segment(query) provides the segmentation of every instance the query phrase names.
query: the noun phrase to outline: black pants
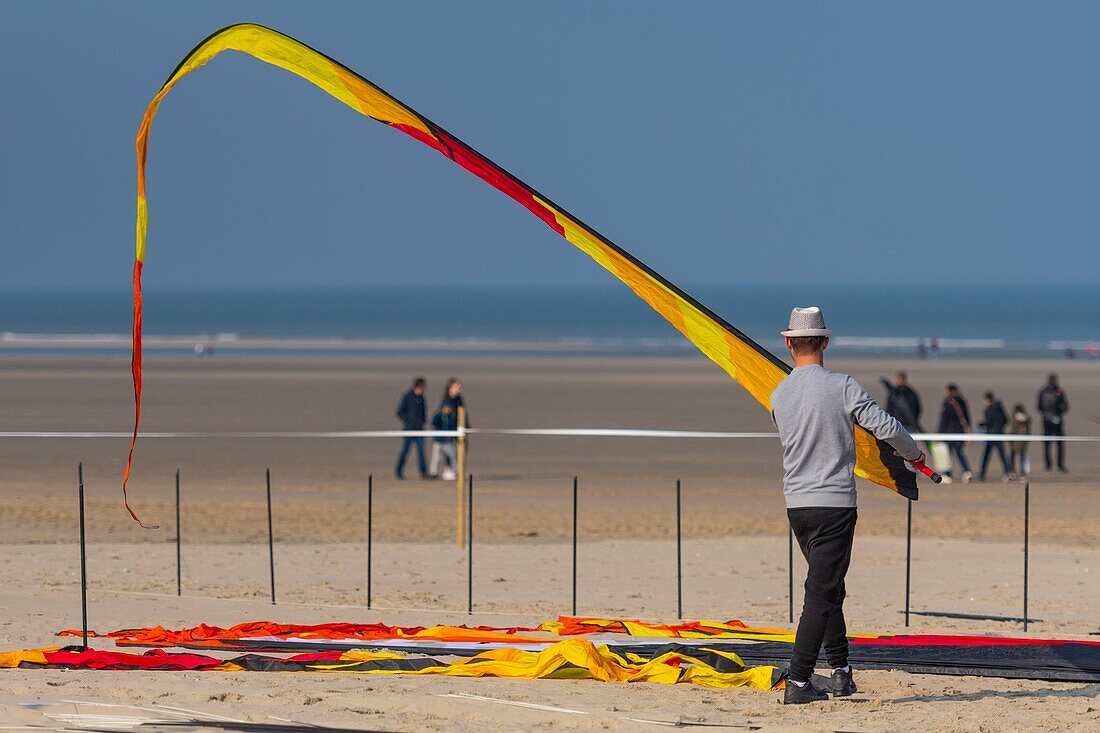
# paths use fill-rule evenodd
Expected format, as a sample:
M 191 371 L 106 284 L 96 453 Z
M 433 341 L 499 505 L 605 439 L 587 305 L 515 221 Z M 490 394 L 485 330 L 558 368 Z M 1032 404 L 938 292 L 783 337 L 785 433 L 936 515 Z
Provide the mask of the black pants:
M 1065 463 L 1064 457 L 1065 444 L 1061 441 L 1047 441 L 1044 443 L 1045 465 L 1048 470 L 1052 467 L 1052 446 L 1056 446 L 1057 458 L 1057 465 L 1059 469 L 1065 469 Z M 1044 418 L 1043 423 L 1043 431 L 1044 435 L 1053 436 L 1064 436 L 1064 426 L 1062 422 L 1055 423 Z
M 842 668 L 848 665 L 848 641 L 842 605 L 845 598 L 845 576 L 849 567 L 857 517 L 856 508 L 801 508 L 787 510 L 790 525 L 809 567 L 805 587 L 805 598 L 789 669 L 790 678 L 800 681 L 809 681 L 823 644 L 827 660 L 833 668 Z
M 404 466 L 409 451 L 411 447 L 415 446 L 417 453 L 418 468 L 422 478 L 428 476 L 426 463 L 423 437 L 419 436 L 404 436 L 402 446 L 396 464 L 395 474 L 399 477 L 403 475 Z
M 998 452 L 1005 473 L 1010 472 L 1010 463 L 1006 453 L 1004 443 L 991 441 L 986 443 L 983 456 L 980 473 L 980 478 L 985 478 L 990 459 L 994 451 Z
M 958 462 L 963 472 L 969 473 L 971 469 L 965 451 L 965 443 L 956 441 L 950 441 L 946 443 L 951 453 Z M 952 475 L 954 471 L 948 471 L 946 475 Z

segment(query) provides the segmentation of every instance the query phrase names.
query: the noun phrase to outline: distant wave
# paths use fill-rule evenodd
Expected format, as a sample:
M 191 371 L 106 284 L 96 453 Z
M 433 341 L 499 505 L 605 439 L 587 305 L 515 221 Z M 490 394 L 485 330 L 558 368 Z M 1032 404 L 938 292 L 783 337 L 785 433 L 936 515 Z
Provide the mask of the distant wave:
M 232 333 L 164 335 L 146 335 L 143 340 L 145 348 L 154 350 L 347 352 L 442 351 L 475 352 L 575 352 L 614 353 L 639 350 L 691 352 L 691 345 L 680 339 L 603 339 L 583 337 L 566 337 L 548 340 L 509 340 L 481 337 L 423 338 L 409 339 L 325 337 L 250 337 Z M 0 336 L 0 350 L 131 350 L 131 335 L 122 333 L 85 334 L 2 332 Z
M 565 336 L 545 339 L 514 339 L 481 336 L 396 338 L 376 337 L 244 335 L 232 332 L 145 335 L 145 347 L 152 352 L 206 355 L 221 353 L 332 355 L 460 354 L 473 355 L 581 355 L 635 357 L 655 356 L 672 357 L 695 356 L 696 352 L 686 340 L 678 338 Z M 942 338 L 895 336 L 870 337 L 840 336 L 833 339 L 833 354 L 850 357 L 905 356 L 1004 358 L 1054 358 L 1066 356 L 1067 348 L 1084 358 L 1096 358 L 1098 350 L 1094 342 L 1013 343 L 1004 339 L 986 338 Z M 0 352 L 128 353 L 131 347 L 130 333 L 41 333 L 0 331 Z M 780 338 L 762 340 L 762 346 L 783 355 L 784 345 Z

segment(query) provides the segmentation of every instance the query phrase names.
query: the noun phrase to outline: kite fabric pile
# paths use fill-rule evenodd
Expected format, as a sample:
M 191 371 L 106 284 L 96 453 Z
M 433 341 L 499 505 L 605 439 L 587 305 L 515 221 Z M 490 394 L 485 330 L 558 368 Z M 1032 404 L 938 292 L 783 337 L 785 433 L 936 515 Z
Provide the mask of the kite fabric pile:
M 107 634 L 91 633 L 92 638 L 112 638 L 118 646 L 209 648 L 232 650 L 255 648 L 255 644 L 268 644 L 268 651 L 280 641 L 290 643 L 316 643 L 361 642 L 407 641 L 484 644 L 494 642 L 508 644 L 545 644 L 555 641 L 546 632 L 556 637 L 600 634 L 623 634 L 635 637 L 656 637 L 689 639 L 730 638 L 785 642 L 793 642 L 793 632 L 781 629 L 751 628 L 739 621 L 695 621 L 676 624 L 657 624 L 631 620 L 587 618 L 562 616 L 553 621 L 545 621 L 534 627 L 445 626 L 415 627 L 389 626 L 381 623 L 367 624 L 333 623 L 310 625 L 282 624 L 266 621 L 246 622 L 227 628 L 205 625 L 171 631 L 160 626 L 112 631 Z M 59 632 L 59 636 L 81 636 L 80 630 L 71 629 Z
M 293 625 L 262 621 L 243 623 L 227 628 L 205 625 L 176 631 L 158 627 L 125 629 L 91 637 L 115 640 L 116 646 L 155 648 L 145 654 L 57 648 L 0 654 L 0 667 L 40 667 L 236 671 L 312 671 L 586 679 L 626 682 L 641 681 L 771 689 L 780 681 L 779 668 L 789 660 L 794 634 L 791 630 L 751 627 L 739 621 L 696 621 L 663 625 L 633 620 L 561 617 L 532 627 L 447 626 L 413 627 L 343 623 Z M 1100 642 L 975 636 L 862 634 L 850 636 L 850 661 L 864 669 L 894 669 L 915 673 L 983 676 L 1058 681 L 1100 682 Z M 166 652 L 169 648 L 248 653 L 225 660 L 202 654 Z M 261 655 L 277 653 L 296 654 L 288 659 Z M 60 636 L 80 636 L 80 631 L 66 630 Z M 439 657 L 460 658 L 456 661 L 440 661 Z
M 775 687 L 781 679 L 776 668 L 768 665 L 746 668 L 734 652 L 671 644 L 650 655 L 613 651 L 605 645 L 597 646 L 586 639 L 567 639 L 536 652 L 513 647 L 490 648 L 471 657 L 447 663 L 428 656 L 408 656 L 396 652 L 355 650 L 306 653 L 283 658 L 250 653 L 225 660 L 195 653 L 172 653 L 159 648 L 142 654 L 73 648 L 59 648 L 0 653 L 0 668 L 77 668 L 119 670 L 336 672 L 340 673 L 438 675 L 458 677 L 492 677 L 522 679 L 591 679 L 609 682 L 652 682 L 670 684 L 687 683 L 716 688 L 752 687 L 765 690 Z

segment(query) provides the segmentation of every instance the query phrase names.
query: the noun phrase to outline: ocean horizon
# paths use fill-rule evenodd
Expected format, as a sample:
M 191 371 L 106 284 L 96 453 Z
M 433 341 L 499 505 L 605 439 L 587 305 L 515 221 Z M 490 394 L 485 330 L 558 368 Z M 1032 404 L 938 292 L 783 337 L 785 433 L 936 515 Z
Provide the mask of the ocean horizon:
M 470 286 L 376 286 L 356 288 L 245 288 L 147 289 L 144 295 L 144 327 L 150 350 L 190 349 L 197 344 L 260 352 L 294 351 L 315 353 L 459 351 L 528 354 L 603 354 L 627 356 L 688 356 L 695 350 L 666 322 L 621 285 Z M 820 304 L 834 333 L 834 354 L 846 356 L 916 355 L 921 343 L 929 356 L 980 358 L 1065 358 L 1068 345 L 1081 359 L 1093 356 L 1100 341 L 1100 287 L 1084 284 L 1046 285 L 873 285 L 752 285 L 733 287 L 702 286 L 686 290 L 729 323 L 770 349 L 781 350 L 780 331 L 792 306 Z M 122 290 L 6 290 L 0 294 L 0 349 L 100 351 L 127 347 L 131 325 L 131 294 Z

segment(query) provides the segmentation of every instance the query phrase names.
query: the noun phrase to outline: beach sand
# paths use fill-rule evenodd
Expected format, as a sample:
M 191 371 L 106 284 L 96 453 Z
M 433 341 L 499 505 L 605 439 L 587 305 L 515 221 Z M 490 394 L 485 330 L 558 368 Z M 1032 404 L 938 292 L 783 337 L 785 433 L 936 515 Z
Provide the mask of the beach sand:
M 159 530 L 141 530 L 122 510 L 119 479 L 128 439 L 3 439 L 0 448 L 0 648 L 55 645 L 54 631 L 79 625 L 75 464 L 84 461 L 88 503 L 91 627 L 101 630 L 156 624 L 175 626 L 246 621 L 529 624 L 570 610 L 571 483 L 580 476 L 578 613 L 668 619 L 675 618 L 674 481 L 683 480 L 684 616 L 743 620 L 748 624 L 787 626 L 787 537 L 780 490 L 779 447 L 775 441 L 479 436 L 471 440 L 470 470 L 475 477 L 475 614 L 465 615 L 466 555 L 455 547 L 455 484 L 392 478 L 395 439 L 203 439 L 139 441 L 131 493 L 134 509 Z M 0 708 L 8 725 L 56 725 L 56 710 L 95 712 L 77 700 L 143 707 L 172 706 L 265 723 L 270 715 L 304 722 L 382 730 L 645 729 L 628 717 L 761 726 L 763 730 L 1068 730 L 1100 727 L 1100 685 L 859 672 L 859 699 L 794 710 L 776 706 L 777 693 L 578 681 L 520 681 L 331 675 L 72 672 L 4 671 Z M 448 375 L 463 377 L 475 428 L 599 427 L 771 432 L 767 414 L 706 361 L 490 358 L 216 358 L 147 358 L 144 427 L 148 431 L 304 431 L 394 429 L 393 408 L 413 375 L 428 376 L 430 404 Z M 923 488 L 914 510 L 913 609 L 1015 616 L 1022 611 L 1023 486 L 996 482 Z M 1046 474 L 1036 445 L 1031 524 L 1031 635 L 1096 639 L 1100 497 L 1092 477 L 1100 467 L 1100 448 L 1070 445 L 1068 475 Z M 127 431 L 133 417 L 127 358 L 5 355 L 0 361 L 0 431 Z M 986 388 L 1030 408 L 1052 365 L 1062 376 L 1071 404 L 1068 432 L 1100 435 L 1100 365 L 1087 363 L 863 360 L 830 365 L 853 373 L 878 397 L 877 378 L 904 366 L 926 402 L 925 426 L 933 429 L 943 383 L 957 381 L 974 408 Z M 861 483 L 858 534 L 847 605 L 852 631 L 903 632 L 905 502 L 884 489 Z M 911 631 L 1019 634 L 1019 623 L 913 616 Z M 264 469 L 272 470 L 279 606 L 268 600 Z M 366 476 L 374 473 L 374 610 L 365 605 Z M 183 598 L 175 597 L 173 472 L 182 471 Z M 587 715 L 527 709 L 440 695 L 463 693 L 583 710 Z
M 151 432 L 320 431 L 398 429 L 392 411 L 414 374 L 428 376 L 428 404 L 434 406 L 447 376 L 462 377 L 474 428 L 621 428 L 775 432 L 768 415 L 722 372 L 705 360 L 625 360 L 485 358 L 261 358 L 152 358 L 147 358 L 142 430 Z M 321 526 L 325 541 L 354 541 L 363 533 L 367 476 L 373 472 L 380 538 L 433 542 L 454 536 L 454 485 L 393 479 L 398 439 L 142 439 L 137 446 L 131 503 L 147 524 L 162 525 L 161 532 L 144 531 L 119 510 L 119 483 L 129 439 L 4 439 L 0 440 L 0 537 L 9 542 L 73 540 L 76 463 L 84 462 L 92 540 L 165 541 L 174 521 L 174 472 L 181 469 L 184 524 L 190 541 L 259 541 L 265 538 L 264 470 L 272 469 L 276 524 L 283 542 L 312 542 Z M 496 542 L 533 534 L 548 541 L 564 539 L 569 528 L 572 476 L 580 476 L 581 536 L 609 538 L 669 537 L 672 530 L 674 482 L 683 480 L 684 526 L 691 536 L 718 537 L 784 533 L 779 443 L 773 440 L 480 436 L 470 438 L 469 470 L 475 477 L 483 539 Z M 133 403 L 128 360 L 113 358 L 8 357 L 0 361 L 0 428 L 4 431 L 126 431 L 132 427 Z M 1018 400 L 1031 407 L 1051 362 L 937 361 L 910 363 L 864 360 L 831 365 L 852 372 L 877 396 L 879 376 L 907 366 L 926 403 L 926 428 L 936 427 L 943 383 L 956 380 L 976 411 L 983 390 L 992 388 L 1009 407 Z M 1093 547 L 1100 538 L 1100 495 L 1092 479 L 1100 470 L 1100 449 L 1084 444 L 1068 446 L 1070 475 L 1043 473 L 1040 445 L 1033 445 L 1033 538 Z M 925 536 L 1015 539 L 1021 534 L 1023 486 L 993 480 L 985 484 L 925 486 L 913 520 Z M 1056 363 L 1070 399 L 1069 433 L 1100 434 L 1100 363 Z M 889 491 L 860 483 L 861 533 L 896 536 L 904 530 L 905 504 Z M 976 472 L 982 446 L 975 444 L 968 450 Z M 405 474 L 417 476 L 412 459 Z

